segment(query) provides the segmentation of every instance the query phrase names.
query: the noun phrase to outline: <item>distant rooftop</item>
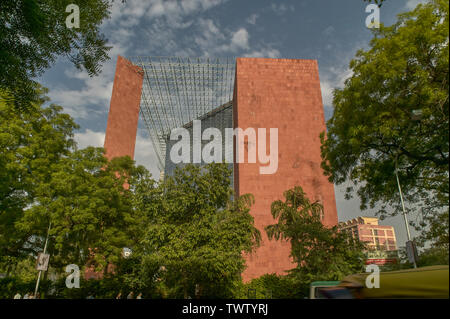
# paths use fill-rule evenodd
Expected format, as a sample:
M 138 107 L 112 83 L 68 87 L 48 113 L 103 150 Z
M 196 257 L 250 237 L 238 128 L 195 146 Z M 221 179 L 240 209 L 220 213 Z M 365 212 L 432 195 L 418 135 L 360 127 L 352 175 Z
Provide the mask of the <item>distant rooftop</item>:
M 339 222 L 339 226 L 342 227 L 358 224 L 378 225 L 378 218 L 376 217 L 359 216 L 350 220 L 344 221 L 346 222 Z

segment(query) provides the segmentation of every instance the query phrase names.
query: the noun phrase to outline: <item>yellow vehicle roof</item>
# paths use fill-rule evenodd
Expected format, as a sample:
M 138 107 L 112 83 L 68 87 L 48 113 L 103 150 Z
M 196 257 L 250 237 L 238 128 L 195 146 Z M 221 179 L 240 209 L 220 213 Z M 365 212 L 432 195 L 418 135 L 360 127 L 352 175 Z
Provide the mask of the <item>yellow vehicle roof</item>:
M 350 275 L 344 278 L 339 285 L 340 287 L 354 288 L 358 291 L 358 295 L 363 298 L 449 298 L 449 266 L 433 266 L 389 272 L 380 272 L 380 288 L 366 288 L 365 282 L 366 278 L 370 273 Z

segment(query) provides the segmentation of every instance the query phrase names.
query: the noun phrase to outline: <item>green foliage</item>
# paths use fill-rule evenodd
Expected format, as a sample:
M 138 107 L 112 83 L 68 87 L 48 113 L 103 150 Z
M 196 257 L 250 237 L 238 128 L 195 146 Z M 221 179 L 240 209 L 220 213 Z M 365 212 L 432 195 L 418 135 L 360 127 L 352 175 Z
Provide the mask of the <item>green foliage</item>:
M 425 243 L 429 243 L 433 246 L 447 251 L 449 250 L 449 211 L 448 209 L 439 214 L 428 214 L 424 217 L 425 223 L 423 224 L 429 225 L 425 229 L 417 239 L 420 246 L 424 246 Z
M 361 201 L 361 209 L 378 206 L 380 216 L 394 215 L 401 211 L 395 172 L 395 162 L 398 161 L 398 175 L 407 203 L 423 215 L 409 220 L 422 220 L 412 224 L 419 230 L 426 230 L 428 225 L 435 229 L 442 213 L 448 214 L 449 188 L 449 43 L 449 6 L 446 0 L 434 0 L 424 5 L 420 5 L 413 11 L 400 14 L 396 23 L 389 27 L 383 26 L 379 29 L 373 29 L 374 34 L 369 51 L 360 50 L 350 64 L 353 75 L 345 83 L 344 88 L 334 90 L 334 114 L 327 124 L 327 139 L 322 133 L 322 165 L 331 182 L 341 184 L 349 179 L 354 182 Z M 348 187 L 346 196 L 351 197 L 354 188 Z M 433 238 L 440 242 L 439 231 L 433 233 Z M 446 240 L 448 246 L 448 230 Z
M 25 280 L 19 277 L 7 277 L 3 278 L 0 278 L 0 299 L 13 299 L 14 295 L 17 293 L 21 294 L 22 298 L 25 294 L 30 293 L 34 293 L 36 281 L 36 279 L 32 280 Z M 50 282 L 45 282 L 43 281 L 41 286 L 47 288 Z
M 433 246 L 431 247 L 419 249 L 418 253 L 418 257 L 417 266 L 422 267 L 440 265 L 449 265 L 449 252 L 447 248 L 439 246 Z M 400 262 L 396 264 L 390 265 L 386 265 L 379 268 L 383 271 L 390 271 L 406 269 L 410 269 L 414 268 L 414 265 L 408 261 L 408 259 L 405 247 L 400 247 L 399 252 Z
M 441 247 L 431 247 L 426 249 L 425 249 L 421 252 L 419 254 L 417 266 L 420 267 L 430 266 L 437 265 L 449 265 L 449 250 Z
M 141 167 L 135 168 L 130 157 L 113 159 L 110 163 L 104 156 L 103 149 L 90 147 L 85 149 L 73 152 L 66 157 L 61 159 L 58 164 L 50 167 L 51 177 L 48 182 L 36 185 L 35 205 L 24 211 L 24 217 L 16 223 L 16 227 L 22 232 L 45 238 L 47 227 L 51 224 L 48 252 L 52 255 L 52 263 L 56 268 L 73 263 L 83 266 L 87 262 L 94 263 L 98 269 L 104 269 L 108 263 L 117 263 L 122 253 L 123 247 L 129 247 L 140 239 L 139 225 L 145 222 L 145 216 L 139 211 L 133 209 L 132 202 L 133 193 L 123 187 L 128 177 L 144 169 Z M 40 242 L 36 242 L 37 248 L 42 247 Z
M 73 136 L 73 129 L 78 127 L 68 115 L 61 113 L 62 108 L 53 104 L 46 108 L 40 106 L 48 99 L 44 96 L 46 90 L 37 86 L 36 91 L 40 98 L 39 103 L 34 103 L 27 113 L 17 112 L 12 106 L 0 101 L 0 248 L 0 256 L 20 256 L 35 252 L 27 243 L 32 239 L 32 233 L 20 231 L 15 227 L 17 222 L 23 217 L 25 209 L 35 202 L 37 186 L 50 180 L 52 172 L 50 168 L 58 163 L 63 156 L 67 156 L 74 145 Z
M 17 278 L 24 282 L 28 282 L 31 281 L 36 280 L 38 271 L 36 269 L 36 261 L 33 257 L 23 258 L 16 258 L 8 256 L 0 256 L 0 273 L 7 275 L 12 275 Z
M 106 46 L 106 40 L 99 30 L 101 23 L 110 16 L 111 0 L 1 0 L 0 5 L 0 90 L 5 90 L 11 92 L 11 98 L 6 99 L 20 109 L 30 106 L 30 102 L 38 98 L 35 91 L 33 78 L 41 75 L 46 69 L 52 65 L 59 56 L 65 56 L 72 62 L 77 69 L 84 69 L 92 76 L 99 73 L 101 64 L 107 60 L 110 47 Z M 80 28 L 66 28 L 66 18 L 71 13 L 66 13 L 66 6 L 73 3 L 79 5 L 80 15 Z
M 245 284 L 243 284 L 237 297 L 241 299 L 302 299 L 308 297 L 309 291 L 309 283 L 298 280 L 298 277 L 291 275 L 286 275 L 282 276 L 274 274 L 266 274 L 257 278 L 256 278 Z
M 61 278 L 51 284 L 48 290 L 48 298 L 55 299 L 86 299 L 89 295 L 97 299 L 114 299 L 120 292 L 124 299 L 132 290 L 130 287 L 123 283 L 122 277 L 118 275 L 112 276 L 107 275 L 100 280 L 92 279 L 87 280 L 82 277 L 80 279 L 80 288 L 67 288 L 65 282 L 65 278 Z M 134 291 L 135 296 L 138 294 Z
M 139 246 L 132 252 L 141 256 L 142 260 L 139 272 L 140 282 L 148 282 L 162 281 L 167 289 L 168 296 L 178 298 L 199 296 L 206 297 L 232 297 L 239 285 L 241 272 L 245 269 L 245 262 L 241 252 L 250 252 L 259 242 L 259 233 L 253 225 L 253 218 L 249 213 L 249 205 L 252 201 L 251 196 L 247 195 L 230 202 L 232 191 L 229 178 L 230 172 L 225 164 L 211 164 L 203 168 L 189 165 L 182 169 L 177 169 L 173 177 L 168 176 L 158 188 L 146 192 L 145 205 L 149 220 L 144 238 Z
M 300 186 L 298 186 L 284 192 L 285 201 L 278 200 L 272 203 L 271 211 L 273 218 L 277 220 L 276 224 L 265 226 L 269 239 L 288 240 L 291 244 L 291 256 L 298 266 L 290 271 L 295 276 L 302 282 L 309 283 L 315 280 L 340 280 L 346 275 L 359 272 L 363 269 L 364 261 L 363 244 L 344 232 L 340 232 L 336 225 L 330 228 L 322 225 L 323 213 L 323 207 L 318 201 L 311 203 Z
M 122 298 L 126 298 L 129 292 L 133 291 L 135 296 L 141 291 L 134 290 L 122 282 L 122 276 L 108 276 L 100 280 L 93 279 L 87 280 L 82 277 L 80 279 L 80 288 L 66 288 L 65 277 L 62 277 L 54 281 L 44 280 L 40 280 L 39 293 L 47 299 L 85 299 L 89 296 L 92 296 L 96 299 L 112 299 L 122 292 Z M 0 279 L 0 299 L 12 299 L 17 292 L 23 297 L 26 293 L 34 293 L 36 282 L 36 278 L 28 280 L 18 277 L 8 277 Z M 142 291 L 144 298 L 152 298 L 152 292 Z
M 43 109 L 45 89 L 38 88 L 41 103 L 34 103 L 28 112 L 18 112 L 9 104 L 0 102 L 0 111 L 0 263 L 11 262 L 5 269 L 7 273 L 21 263 L 21 259 L 35 258 L 38 252 L 42 251 L 48 231 L 49 236 L 48 248 L 51 258 L 50 264 L 60 272 L 65 265 L 75 263 L 81 267 L 87 264 L 96 266 L 98 271 L 105 270 L 107 264 L 115 264 L 120 261 L 123 247 L 133 247 L 143 236 L 143 226 L 147 224 L 146 215 L 134 205 L 140 200 L 133 195 L 144 186 L 148 190 L 154 183 L 148 171 L 142 166 L 136 167 L 130 157 L 116 158 L 110 162 L 104 157 L 104 149 L 91 147 L 77 151 L 73 138 L 73 129 L 78 127 L 67 114 L 60 113 L 62 108 L 53 104 Z

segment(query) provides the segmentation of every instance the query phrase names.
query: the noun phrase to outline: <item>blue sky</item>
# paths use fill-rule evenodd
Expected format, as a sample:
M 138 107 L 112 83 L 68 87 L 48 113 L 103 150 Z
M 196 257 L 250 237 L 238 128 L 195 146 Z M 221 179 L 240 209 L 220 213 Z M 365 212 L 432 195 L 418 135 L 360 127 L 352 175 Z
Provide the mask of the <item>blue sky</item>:
M 91 79 L 85 72 L 80 72 L 62 58 L 38 80 L 50 90 L 49 95 L 53 102 L 62 105 L 81 127 L 75 137 L 80 147 L 103 145 L 117 55 L 128 56 L 192 56 L 233 57 L 244 56 L 257 57 L 318 59 L 323 102 L 326 120 L 332 115 L 332 92 L 334 88 L 342 87 L 344 80 L 351 75 L 348 65 L 358 49 L 366 49 L 372 36 L 365 24 L 367 3 L 361 0 L 216 0 L 129 0 L 124 4 L 115 0 L 110 19 L 104 22 L 102 30 L 112 47 L 109 61 L 103 65 L 102 74 Z M 146 166 L 155 177 L 159 177 L 150 140 L 142 123 L 139 124 L 135 158 L 138 164 Z M 360 212 L 358 200 L 344 200 L 343 191 L 347 185 L 335 187 L 339 221 L 343 221 L 360 215 L 373 216 L 373 211 Z M 397 14 L 414 8 L 421 0 L 387 0 L 380 10 L 380 19 L 383 24 L 389 25 L 395 22 Z M 399 246 L 403 246 L 406 239 L 405 227 L 401 216 L 385 219 L 381 224 L 394 225 Z M 84 23 L 81 15 L 79 23 Z

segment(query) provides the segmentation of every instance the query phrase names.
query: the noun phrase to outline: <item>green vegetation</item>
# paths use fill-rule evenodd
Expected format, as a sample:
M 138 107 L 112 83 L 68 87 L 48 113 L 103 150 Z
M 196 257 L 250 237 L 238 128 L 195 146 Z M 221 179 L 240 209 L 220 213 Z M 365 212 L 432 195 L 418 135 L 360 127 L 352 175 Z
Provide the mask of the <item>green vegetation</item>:
M 46 108 L 42 108 L 42 104 L 47 101 L 44 89 L 38 87 L 35 92 L 39 97 L 39 102 L 32 103 L 28 112 L 24 113 L 17 112 L 13 106 L 0 101 L 0 236 L 0 256 L 22 257 L 35 252 L 32 241 L 39 241 L 36 235 L 45 234 L 48 224 L 33 233 L 29 233 L 24 229 L 19 229 L 17 223 L 24 218 L 25 210 L 36 201 L 38 187 L 51 179 L 52 169 L 64 156 L 68 156 L 72 147 L 74 148 L 73 129 L 78 127 L 69 116 L 60 112 L 62 108 L 53 104 Z
M 308 199 L 302 188 L 298 186 L 284 192 L 285 201 L 280 200 L 272 203 L 271 212 L 277 223 L 266 227 L 266 231 L 270 239 L 287 240 L 291 243 L 291 257 L 298 266 L 289 272 L 303 282 L 308 284 L 313 281 L 322 280 L 338 280 L 347 275 L 363 271 L 364 267 L 364 245 L 356 239 L 344 232 L 340 232 L 336 226 L 330 227 L 323 225 L 323 206 L 318 201 L 312 202 Z
M 286 275 L 267 274 L 254 279 L 249 282 L 242 285 L 237 298 L 246 299 L 303 299 L 309 297 L 309 282 L 301 279 L 297 276 L 290 274 Z
M 142 289 L 146 284 L 160 280 L 167 288 L 168 297 L 184 298 L 189 297 L 233 297 L 240 282 L 240 276 L 246 263 L 242 255 L 243 251 L 250 252 L 259 242 L 259 232 L 253 225 L 253 217 L 248 213 L 252 200 L 252 195 L 245 195 L 231 202 L 232 189 L 229 178 L 231 172 L 225 164 L 211 164 L 203 168 L 189 165 L 182 169 L 177 169 L 173 177 L 168 176 L 158 188 L 145 190 L 142 199 L 142 206 L 148 217 L 148 223 L 145 227 L 145 233 L 139 245 L 133 248 L 133 252 L 141 260 L 135 266 L 136 285 Z
M 449 159 L 449 4 L 443 0 L 434 0 L 424 5 L 420 5 L 413 11 L 400 14 L 396 23 L 391 26 L 373 30 L 374 34 L 369 51 L 360 50 L 350 64 L 353 74 L 345 83 L 345 87 L 334 91 L 334 114 L 327 124 L 327 138 L 322 133 L 322 166 L 331 181 L 337 184 L 350 180 L 354 182 L 361 201 L 361 209 L 380 207 L 380 217 L 398 214 L 401 210 L 398 188 L 394 172 L 398 161 L 398 175 L 410 213 L 416 213 L 416 218 L 409 218 L 422 234 L 422 239 L 430 241 L 439 246 L 448 245 Z M 353 188 L 348 187 L 347 196 L 351 195 Z
M 68 58 L 78 70 L 85 69 L 90 76 L 97 75 L 100 71 L 101 64 L 109 58 L 107 54 L 110 48 L 106 45 L 107 39 L 99 32 L 100 24 L 111 15 L 109 10 L 113 0 L 38 0 L 1 0 L 0 8 L 0 90 L 11 92 L 10 96 L 1 96 L 8 101 L 13 103 L 18 110 L 23 110 L 29 107 L 31 103 L 39 98 L 34 89 L 36 82 L 32 79 L 39 76 L 55 62 L 58 57 L 62 56 Z M 78 4 L 80 12 L 80 21 L 79 28 L 66 28 L 66 18 L 71 13 L 66 13 L 66 6 L 73 3 Z

